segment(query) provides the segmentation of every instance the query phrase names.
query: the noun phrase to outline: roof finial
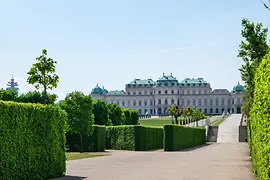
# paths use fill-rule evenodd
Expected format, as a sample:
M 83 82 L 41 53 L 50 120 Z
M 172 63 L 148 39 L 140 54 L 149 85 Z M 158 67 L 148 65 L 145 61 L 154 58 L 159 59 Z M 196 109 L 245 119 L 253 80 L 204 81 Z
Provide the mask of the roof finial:
M 169 74 L 172 76 L 172 73 Z
M 240 85 L 239 81 L 238 80 L 238 85 Z
M 98 84 L 95 86 L 98 87 Z
M 14 76 L 12 74 L 12 79 L 14 79 Z
M 165 76 L 165 73 L 163 73 L 163 76 Z

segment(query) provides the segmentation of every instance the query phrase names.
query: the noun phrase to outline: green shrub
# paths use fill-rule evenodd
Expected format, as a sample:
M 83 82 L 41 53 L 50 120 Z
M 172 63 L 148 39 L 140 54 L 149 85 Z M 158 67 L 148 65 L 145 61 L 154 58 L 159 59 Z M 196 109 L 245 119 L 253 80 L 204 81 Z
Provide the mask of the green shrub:
M 7 179 L 11 180 L 24 179 L 46 179 L 63 176 L 66 169 L 66 158 L 65 154 L 66 150 L 65 145 L 65 133 L 67 114 L 55 105 L 23 104 L 24 103 L 6 102 L 0 101 L 0 179 Z
M 176 125 L 164 125 L 164 150 L 167 151 L 175 151 L 200 145 L 204 144 L 206 143 L 205 130 L 204 128 L 195 128 L 182 126 Z
M 124 116 L 123 121 L 123 125 L 132 125 L 132 121 L 130 113 L 130 110 L 128 109 L 123 109 L 123 118 Z
M 123 113 L 121 107 L 116 104 L 107 104 L 109 115 L 109 119 L 112 123 L 112 125 L 121 125 L 123 122 Z
M 138 110 L 130 110 L 131 124 L 133 125 L 137 125 L 139 120 L 139 115 Z
M 270 136 L 270 113 L 269 109 L 270 105 L 270 73 L 270 55 L 268 54 L 265 59 L 264 58 L 257 70 L 255 77 L 255 82 L 254 101 L 253 105 L 251 109 L 249 122 L 250 124 L 249 134 L 253 140 L 250 142 L 252 161 L 253 165 L 253 169 L 259 180 L 270 180 L 270 140 L 269 142 Z
M 150 127 L 134 125 L 124 125 L 120 126 L 110 126 L 106 127 L 107 131 L 106 146 L 107 149 L 126 150 L 135 150 L 137 151 L 144 150 L 159 149 L 163 147 L 163 128 L 155 127 Z
M 106 130 L 105 126 L 92 125 L 93 132 L 92 135 L 83 135 L 83 151 L 86 152 L 101 152 L 105 151 L 106 132 Z M 69 145 L 70 151 L 71 152 L 81 152 L 80 145 L 80 135 L 75 133 L 68 132 L 66 133 L 66 137 L 67 141 L 66 144 Z

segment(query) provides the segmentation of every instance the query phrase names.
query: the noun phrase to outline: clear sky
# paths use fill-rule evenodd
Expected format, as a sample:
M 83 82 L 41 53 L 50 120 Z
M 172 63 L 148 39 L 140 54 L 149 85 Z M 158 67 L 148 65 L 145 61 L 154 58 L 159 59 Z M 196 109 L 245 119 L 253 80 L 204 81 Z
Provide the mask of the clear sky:
M 179 80 L 189 77 L 201 77 L 210 82 L 212 88 L 225 88 L 229 90 L 241 80 L 240 74 L 238 70 L 242 62 L 237 56 L 239 44 L 241 40 L 241 18 L 247 18 L 255 22 L 262 22 L 267 28 L 267 22 L 270 12 L 265 9 L 259 0 L 137 0 L 48 0 L 44 1 L 30 0 L 2 0 L 0 6 L 0 88 L 5 88 L 6 84 L 13 74 L 19 84 L 20 92 L 26 92 L 34 89 L 32 85 L 26 84 L 27 74 L 36 57 L 40 55 L 43 48 L 47 49 L 50 57 L 57 61 L 57 73 L 60 77 L 59 87 L 54 92 L 62 99 L 68 93 L 76 90 L 88 93 L 98 84 L 110 90 L 125 89 L 125 84 L 137 78 L 143 79 L 150 78 L 157 80 L 163 73 L 168 74 L 172 73 Z

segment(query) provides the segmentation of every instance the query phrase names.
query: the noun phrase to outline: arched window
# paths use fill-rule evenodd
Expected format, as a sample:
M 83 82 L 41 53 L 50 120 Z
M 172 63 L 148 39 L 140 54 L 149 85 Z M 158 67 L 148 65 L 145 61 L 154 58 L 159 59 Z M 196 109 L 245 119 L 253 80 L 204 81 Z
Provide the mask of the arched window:
M 219 111 L 217 107 L 216 109 L 216 113 L 219 113 Z
M 161 91 L 158 91 L 158 94 L 161 94 Z
M 207 114 L 207 108 L 205 108 L 204 111 L 205 114 Z
M 168 93 L 166 89 L 165 92 L 166 95 Z
M 213 111 L 211 107 L 210 109 L 210 113 L 213 113 Z
M 165 105 L 169 104 L 168 103 L 168 100 L 166 98 L 165 100 Z
M 161 105 L 161 99 L 158 99 L 158 104 Z
M 171 104 L 174 104 L 174 99 L 171 99 Z

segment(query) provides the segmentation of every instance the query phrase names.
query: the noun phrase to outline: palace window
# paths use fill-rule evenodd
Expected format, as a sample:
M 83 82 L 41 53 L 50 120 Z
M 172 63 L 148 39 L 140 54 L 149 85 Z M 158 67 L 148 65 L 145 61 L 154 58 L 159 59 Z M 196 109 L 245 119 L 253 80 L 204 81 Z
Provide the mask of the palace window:
M 216 105 L 219 105 L 218 98 L 216 98 Z
M 136 95 L 136 92 L 133 92 L 133 95 Z
M 147 100 L 145 100 L 144 103 L 145 106 L 147 106 Z
M 238 96 L 237 101 L 237 103 L 240 103 L 240 98 Z
M 144 95 L 147 95 L 147 91 L 144 91 Z
M 224 105 L 224 99 L 222 97 L 221 101 L 221 105 Z
M 154 92 L 150 91 L 150 95 L 154 94 L 152 93 Z
M 139 100 L 139 106 L 141 106 L 141 100 Z
M 165 105 L 169 104 L 168 103 L 168 100 L 166 98 L 165 100 Z
M 171 94 L 174 94 L 174 90 L 173 91 L 172 89 Z
M 196 99 L 193 99 L 193 106 L 196 106 Z
M 207 98 L 204 98 L 204 105 L 207 106 Z
M 204 111 L 205 114 L 207 114 L 207 108 L 205 108 Z
M 214 105 L 213 104 L 213 99 L 210 99 L 210 106 Z
M 154 105 L 153 104 L 152 100 L 150 100 L 150 106 Z
M 166 89 L 165 92 L 166 95 L 168 93 Z
M 187 100 L 187 106 L 191 105 L 190 104 L 190 100 L 188 98 Z
M 213 109 L 211 107 L 210 109 L 210 113 L 212 114 L 213 113 Z
M 199 97 L 198 102 L 199 100 L 198 105 L 201 106 L 201 98 L 200 99 Z
M 196 94 L 195 90 L 193 90 L 193 94 Z
M 123 100 L 122 102 L 122 106 L 125 106 L 125 102 Z
M 171 99 L 171 104 L 174 104 L 174 99 Z
M 161 91 L 158 91 L 158 94 L 161 94 Z
M 201 90 L 199 88 L 198 93 L 199 94 L 201 94 Z
M 130 100 L 128 100 L 127 103 L 128 106 L 130 106 Z
M 216 113 L 219 113 L 219 111 L 217 107 L 216 109 Z
M 159 99 L 158 102 L 159 105 L 161 105 L 161 99 Z
M 130 92 L 128 92 L 128 95 L 130 95 Z
M 136 106 L 136 100 L 133 100 L 133 106 Z
M 141 92 L 139 90 L 139 95 L 141 95 Z

